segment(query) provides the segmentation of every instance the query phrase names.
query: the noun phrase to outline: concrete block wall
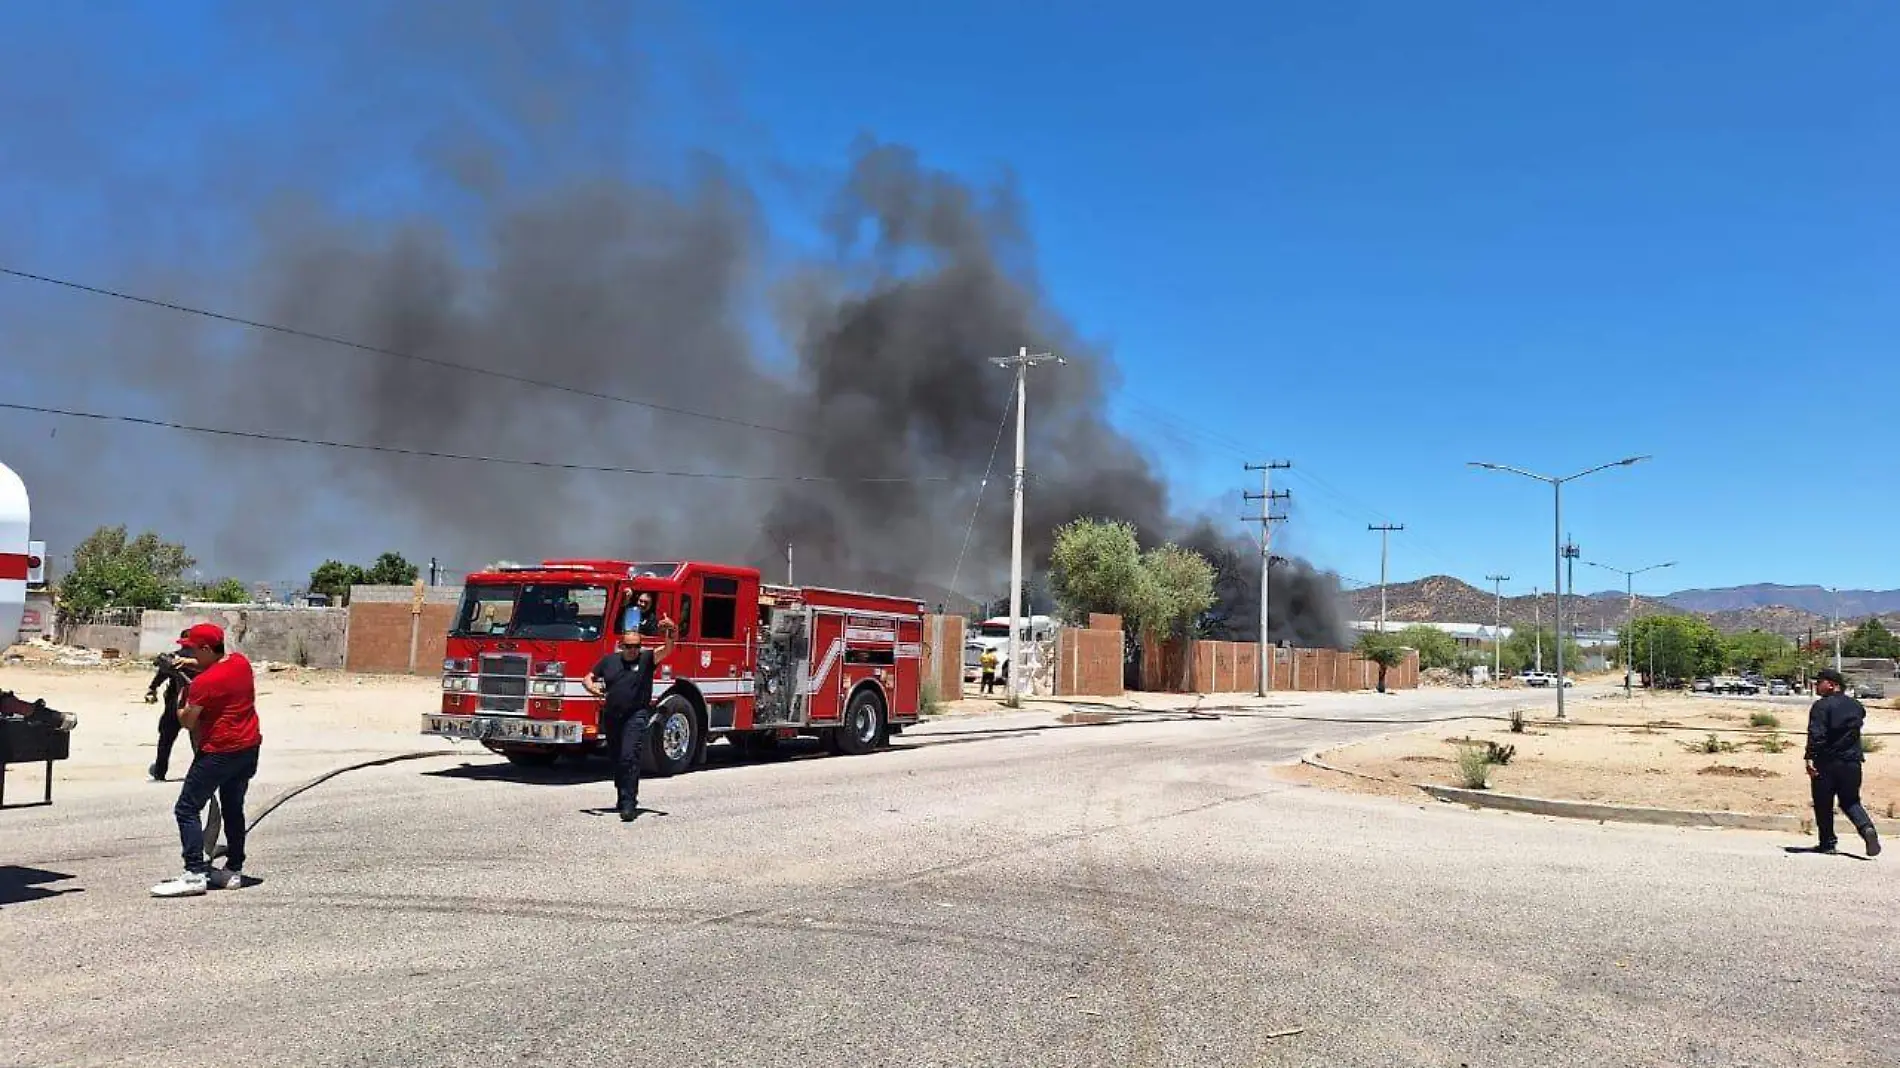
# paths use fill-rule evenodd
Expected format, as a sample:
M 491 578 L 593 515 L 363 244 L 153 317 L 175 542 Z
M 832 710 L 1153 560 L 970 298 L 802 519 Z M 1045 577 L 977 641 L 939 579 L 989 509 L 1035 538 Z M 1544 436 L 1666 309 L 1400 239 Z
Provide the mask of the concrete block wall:
M 64 643 L 71 646 L 104 652 L 111 650 L 126 659 L 134 659 L 140 655 L 140 633 L 138 627 L 97 624 L 85 624 L 71 627 Z
M 418 617 L 413 611 L 415 588 L 406 586 L 355 586 L 351 590 L 345 666 L 352 672 L 438 674 L 446 651 L 446 638 L 462 595 L 461 587 L 425 587 L 422 612 Z M 411 662 L 412 630 L 414 635 L 414 658 Z
M 344 669 L 348 614 L 344 609 L 263 605 L 215 605 L 189 604 L 170 611 L 148 610 L 141 616 L 137 655 L 149 658 L 175 649 L 179 632 L 199 623 L 215 624 L 225 631 L 227 647 L 254 661 L 272 661 L 328 670 Z

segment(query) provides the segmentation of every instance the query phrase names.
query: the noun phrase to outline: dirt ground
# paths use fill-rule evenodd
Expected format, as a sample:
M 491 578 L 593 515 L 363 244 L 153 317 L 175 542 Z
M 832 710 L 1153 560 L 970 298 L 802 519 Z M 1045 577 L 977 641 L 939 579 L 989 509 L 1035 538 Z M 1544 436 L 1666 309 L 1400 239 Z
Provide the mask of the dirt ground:
M 1750 699 L 1715 700 L 1669 694 L 1626 701 L 1619 695 L 1575 702 L 1569 724 L 1534 719 L 1523 734 L 1513 734 L 1507 722 L 1480 720 L 1461 721 L 1330 750 L 1319 756 L 1325 762 L 1374 781 L 1303 766 L 1290 777 L 1318 785 L 1396 797 L 1419 796 L 1405 784 L 1424 783 L 1459 786 L 1456 759 L 1462 741 L 1516 747 L 1508 764 L 1490 768 L 1489 788 L 1497 792 L 1546 798 L 1701 810 L 1800 815 L 1809 813 L 1809 788 L 1802 761 L 1807 705 Z M 1887 734 L 1883 748 L 1868 757 L 1862 799 L 1877 820 L 1900 818 L 1900 715 L 1887 701 L 1869 709 L 1867 734 Z M 1774 730 L 1750 726 L 1750 716 L 1763 713 L 1776 716 L 1780 725 Z M 1783 745 L 1773 753 L 1774 737 Z

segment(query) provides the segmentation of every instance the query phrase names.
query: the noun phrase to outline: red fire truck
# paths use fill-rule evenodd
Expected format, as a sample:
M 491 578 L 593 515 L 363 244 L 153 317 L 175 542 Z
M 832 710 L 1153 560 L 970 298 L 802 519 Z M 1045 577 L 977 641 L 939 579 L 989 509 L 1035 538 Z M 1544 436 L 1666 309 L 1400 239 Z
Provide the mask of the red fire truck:
M 919 715 L 924 605 L 913 599 L 817 588 L 764 585 L 757 570 L 700 562 L 630 562 L 611 560 L 553 560 L 470 574 L 447 640 L 440 709 L 423 715 L 423 734 L 475 740 L 519 765 L 544 765 L 567 753 L 589 753 L 606 742 L 599 723 L 601 704 L 581 682 L 637 616 L 636 598 L 651 592 L 656 615 L 676 622 L 676 648 L 656 668 L 656 705 L 644 758 L 648 773 L 671 776 L 704 762 L 708 743 L 722 736 L 746 752 L 759 752 L 798 735 L 821 737 L 835 753 L 861 754 L 880 747 Z

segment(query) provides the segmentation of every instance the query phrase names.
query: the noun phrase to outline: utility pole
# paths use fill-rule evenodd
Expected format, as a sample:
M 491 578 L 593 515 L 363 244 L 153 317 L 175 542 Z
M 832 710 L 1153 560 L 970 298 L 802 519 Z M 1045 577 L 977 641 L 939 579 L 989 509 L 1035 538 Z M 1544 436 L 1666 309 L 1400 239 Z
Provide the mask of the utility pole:
M 429 571 L 429 580 L 428 585 L 432 587 L 437 585 L 439 571 L 437 558 L 433 556 L 430 558 Z
M 1501 680 L 1501 582 L 1511 580 L 1509 575 L 1487 575 L 1486 580 L 1494 582 L 1494 630 L 1493 634 L 1494 656 L 1494 683 Z
M 1590 566 L 1623 574 L 1626 579 L 1627 609 L 1627 623 L 1619 642 L 1623 649 L 1623 656 L 1626 678 L 1625 682 L 1626 699 L 1633 699 L 1633 676 L 1634 670 L 1631 646 L 1636 603 L 1633 591 L 1633 577 L 1654 570 L 1677 566 L 1675 560 L 1632 570 L 1619 568 L 1594 562 L 1585 562 Z M 1652 648 L 1652 662 L 1651 685 L 1654 681 Z M 1653 634 L 1648 644 L 1654 646 Z
M 1290 498 L 1290 491 L 1273 492 L 1270 485 L 1271 471 L 1290 468 L 1290 461 L 1271 461 L 1265 464 L 1245 464 L 1244 469 L 1250 471 L 1259 470 L 1262 475 L 1262 490 L 1260 494 L 1243 493 L 1243 500 L 1260 500 L 1262 513 L 1257 518 L 1243 517 L 1244 521 L 1258 522 L 1261 526 L 1261 566 L 1257 677 L 1257 695 L 1265 698 L 1272 688 L 1272 668 L 1268 657 L 1271 650 L 1269 601 L 1271 558 L 1270 552 L 1271 524 L 1285 520 L 1286 516 L 1272 516 L 1271 509 L 1273 500 Z
M 1842 643 L 1839 607 L 1839 594 L 1838 587 L 1829 589 L 1833 596 L 1832 602 L 1834 641 L 1835 647 L 1834 670 L 1839 673 L 1842 669 Z
M 1388 545 L 1390 532 L 1405 530 L 1403 524 L 1369 524 L 1367 530 L 1381 533 L 1380 610 L 1378 625 L 1378 632 L 1383 634 L 1385 630 Z
M 1533 589 L 1534 611 L 1534 636 L 1536 647 L 1534 670 L 1542 672 L 1541 659 L 1542 650 L 1541 643 L 1541 592 L 1535 585 Z
M 1559 551 L 1566 562 L 1566 575 L 1565 584 L 1570 595 L 1574 595 L 1574 565 L 1581 551 L 1572 538 L 1566 534 L 1566 540 Z M 1560 588 L 1558 592 L 1558 617 L 1559 623 L 1556 638 L 1561 649 L 1563 636 L 1561 628 L 1564 604 L 1565 589 Z M 1574 639 L 1577 628 L 1574 612 L 1571 619 L 1571 632 Z
M 788 543 L 786 547 L 787 577 L 786 582 L 788 586 L 794 585 L 794 560 L 793 547 L 792 543 Z
M 1020 632 L 1022 628 L 1024 490 L 1026 439 L 1026 377 L 1029 367 L 1053 360 L 1057 365 L 1067 362 L 1050 353 L 1030 354 L 1027 347 L 1022 347 L 1015 358 L 993 358 L 992 362 L 1001 367 L 1014 368 L 1016 375 L 1016 446 L 1013 485 L 1013 519 L 1011 567 L 1010 622 L 1007 695 L 1013 706 L 1021 696 L 1023 679 Z

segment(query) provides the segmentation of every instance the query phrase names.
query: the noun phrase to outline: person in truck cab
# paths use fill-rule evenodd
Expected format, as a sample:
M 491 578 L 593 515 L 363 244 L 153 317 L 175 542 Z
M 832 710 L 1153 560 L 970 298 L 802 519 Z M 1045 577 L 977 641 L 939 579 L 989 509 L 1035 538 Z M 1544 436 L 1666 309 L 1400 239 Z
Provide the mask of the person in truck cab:
M 663 623 L 656 610 L 654 595 L 651 591 L 643 591 L 638 594 L 628 621 L 629 629 L 637 630 L 644 637 L 656 637 L 660 635 Z
M 657 663 L 665 660 L 674 647 L 675 628 L 668 619 L 658 624 L 665 636 L 659 652 L 645 648 L 644 636 L 637 626 L 622 634 L 617 651 L 602 658 L 584 681 L 585 689 L 604 700 L 599 723 L 608 733 L 608 749 L 613 760 L 617 811 L 623 823 L 637 819 L 641 750 L 648 730 L 653 699 L 653 679 Z

